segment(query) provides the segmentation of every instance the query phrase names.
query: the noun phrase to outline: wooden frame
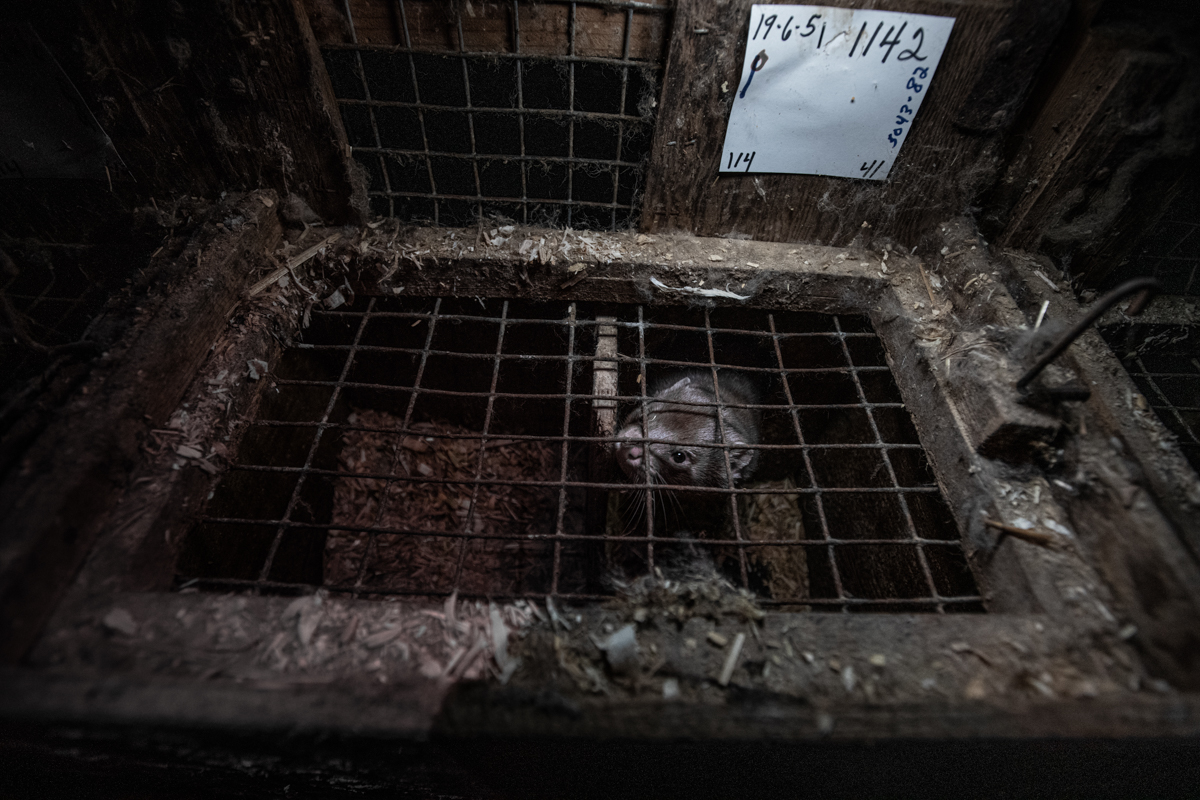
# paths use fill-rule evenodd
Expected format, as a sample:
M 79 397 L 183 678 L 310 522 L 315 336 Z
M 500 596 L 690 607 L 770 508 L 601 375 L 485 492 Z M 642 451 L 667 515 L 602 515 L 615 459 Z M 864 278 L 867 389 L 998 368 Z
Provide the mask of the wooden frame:
M 591 647 L 584 632 L 622 621 L 620 609 L 581 609 L 582 630 L 533 630 L 517 647 L 528 664 L 507 687 L 465 692 L 417 675 L 395 658 L 381 673 L 273 674 L 261 658 L 272 641 L 296 636 L 288 598 L 221 596 L 165 592 L 187 511 L 202 502 L 211 478 L 193 466 L 172 471 L 173 450 L 140 458 L 119 504 L 94 515 L 96 546 L 22 668 L 9 669 L 5 683 L 28 690 L 4 695 L 2 710 L 9 718 L 87 720 L 112 723 L 302 727 L 408 738 L 541 735 L 724 739 L 763 735 L 795 741 L 887 737 L 1178 735 L 1197 731 L 1195 702 L 1185 697 L 1140 700 L 1128 688 L 1158 685 L 1156 673 L 1181 689 L 1192 685 L 1185 654 L 1200 582 L 1156 503 L 1105 506 L 1111 518 L 1078 517 L 1078 507 L 1051 499 L 1053 488 L 1043 476 L 978 457 L 970 448 L 972 420 L 955 407 L 943 361 L 948 350 L 915 345 L 930 328 L 930 301 L 963 303 L 953 292 L 934 292 L 915 259 L 858 254 L 831 248 L 679 237 L 638 243 L 634 234 L 595 235 L 629 258 L 592 266 L 574 296 L 644 301 L 647 272 L 672 280 L 763 278 L 754 304 L 825 311 L 868 311 L 877 328 L 947 499 L 956 512 L 991 613 L 983 616 L 767 614 L 746 646 L 745 660 L 776 664 L 768 674 L 738 667 L 732 684 L 776 698 L 771 714 L 741 716 L 696 699 L 665 706 L 653 694 L 656 678 L 622 701 L 581 692 L 553 668 L 559 646 Z M 455 253 L 447 230 L 423 232 L 431 252 L 391 277 L 411 293 L 445 294 L 444 274 L 459 276 L 455 293 L 472 295 L 489 289 L 523 297 L 563 297 L 564 264 L 531 264 L 507 252 Z M 243 305 L 184 396 L 197 403 L 213 370 L 256 357 L 273 363 L 279 354 L 278 332 L 295 325 L 298 313 L 270 304 L 270 296 Z M 714 679 L 727 653 L 684 647 L 686 639 L 750 631 L 745 621 L 692 619 L 678 631 L 653 625 L 640 634 L 673 673 L 703 696 L 723 696 Z M 1043 509 L 1077 528 L 1078 536 L 1049 548 L 992 533 L 978 523 L 979 512 L 1005 519 L 1014 485 L 1044 493 Z M 365 631 L 377 628 L 386 613 L 415 614 L 427 605 L 325 599 L 320 633 L 352 613 Z M 1138 585 L 1113 571 L 1132 553 L 1168 583 L 1175 605 L 1167 616 Z M 964 312 L 964 323 L 1021 325 L 1024 317 L 1002 286 L 991 283 L 992 303 Z M 203 249 L 249 257 L 272 241 L 232 232 Z M 189 303 L 213 308 L 209 294 L 177 293 L 151 325 L 172 323 Z M 561 699 L 540 710 L 512 700 L 543 689 Z M 235 407 L 246 414 L 267 384 L 260 381 L 235 399 Z M 1107 438 L 1103 409 L 1089 420 L 1088 440 Z M 732 264 L 754 262 L 758 267 L 700 268 L 717 251 Z M 947 260 L 936 268 L 944 275 L 980 267 Z M 39 482 L 44 491 L 71 492 L 62 480 Z M 1074 365 L 1086 377 L 1095 368 L 1091 354 Z M 947 224 L 946 241 L 958 241 L 964 230 Z M 236 641 L 226 637 L 230 616 L 238 618 Z M 215 418 L 212 433 L 237 429 Z M 266 211 L 258 213 L 260 231 L 270 231 Z M 203 270 L 190 278 L 204 286 L 211 277 Z M 267 207 L 253 196 L 241 208 Z M 1116 531 L 1127 549 L 1111 550 Z M 97 681 L 120 690 L 96 693 Z M 108 616 L 121 609 L 133 624 Z M 211 350 L 193 336 L 195 353 Z

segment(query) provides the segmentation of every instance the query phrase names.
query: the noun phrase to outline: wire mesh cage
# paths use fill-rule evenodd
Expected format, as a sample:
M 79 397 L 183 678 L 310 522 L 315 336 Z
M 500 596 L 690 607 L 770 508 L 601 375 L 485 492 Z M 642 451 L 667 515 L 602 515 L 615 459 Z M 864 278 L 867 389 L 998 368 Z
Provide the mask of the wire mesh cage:
M 1101 334 L 1122 361 L 1149 408 L 1174 435 L 1183 453 L 1193 468 L 1200 472 L 1200 357 L 1200 333 L 1194 325 L 1136 324 L 1101 327 Z M 1129 398 L 1131 408 L 1135 401 Z
M 47 367 L 54 358 L 53 349 L 78 341 L 94 317 L 105 305 L 110 289 L 106 284 L 107 274 L 98 276 L 93 273 L 104 271 L 104 265 L 98 265 L 89 257 L 87 245 L 39 243 L 36 247 L 7 246 L 13 265 L 13 272 L 0 271 L 0 302 L 4 303 L 2 325 L 6 334 L 0 342 L 0 400 L 4 400 Z
M 1160 279 L 1165 294 L 1195 296 L 1200 295 L 1200 188 L 1193 168 L 1193 174 L 1181 180 L 1181 189 L 1166 208 L 1161 217 L 1151 226 L 1141 231 L 1136 245 L 1128 256 L 1121 261 L 1101 285 L 1105 289 L 1110 289 L 1127 280 L 1143 276 L 1150 276 Z
M 355 596 L 449 596 L 601 598 L 612 592 L 608 578 L 702 558 L 773 606 L 789 609 L 962 612 L 983 610 L 954 519 L 946 507 L 886 361 L 882 344 L 864 317 L 727 308 L 703 309 L 484 299 L 359 297 L 351 305 L 314 313 L 305 342 L 288 349 L 236 456 L 188 537 L 178 565 L 177 586 L 278 592 L 307 591 L 314 585 Z M 614 461 L 615 423 L 649 406 L 661 377 L 681 370 L 696 376 L 735 372 L 759 388 L 752 401 L 717 395 L 705 412 L 717 418 L 747 407 L 762 416 L 754 446 L 756 469 L 742 478 L 669 489 L 623 474 Z M 732 451 L 727 433 L 706 444 L 716 453 Z
M 634 218 L 654 122 L 654 109 L 665 49 L 668 3 L 618 1 L 449 4 L 410 0 L 308 3 L 355 161 L 366 171 L 372 213 L 451 226 L 471 223 L 484 216 L 552 226 L 599 229 L 626 228 Z

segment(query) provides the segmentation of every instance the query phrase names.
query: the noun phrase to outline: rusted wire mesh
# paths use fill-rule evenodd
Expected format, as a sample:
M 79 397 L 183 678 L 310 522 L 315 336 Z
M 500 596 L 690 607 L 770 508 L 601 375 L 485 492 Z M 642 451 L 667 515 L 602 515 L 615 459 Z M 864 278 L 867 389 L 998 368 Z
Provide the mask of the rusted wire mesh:
M 940 611 L 983 610 L 955 523 L 944 502 L 887 364 L 881 343 L 865 318 L 739 309 L 679 309 L 494 300 L 360 297 L 347 307 L 315 313 L 305 342 L 288 350 L 231 466 L 189 537 L 179 568 L 179 585 L 264 591 L 298 591 L 314 585 L 357 596 L 389 595 L 595 598 L 608 595 L 608 579 L 704 558 L 770 604 L 790 609 Z M 747 481 L 675 492 L 630 481 L 614 468 L 612 423 L 643 402 L 656 373 L 677 369 L 735 369 L 762 387 L 758 470 Z M 687 519 L 696 509 L 708 509 L 704 531 Z M 596 375 L 616 372 L 609 391 Z
M 516 222 L 598 229 L 625 228 L 633 218 L 653 129 L 655 100 L 665 47 L 669 3 L 606 0 L 456 5 L 411 0 L 384 3 L 340 3 L 338 25 L 314 24 L 354 157 L 367 173 L 373 213 L 446 225 L 473 223 L 479 217 L 506 217 Z
M 1102 335 L 1121 359 L 1147 405 L 1176 437 L 1179 446 L 1193 468 L 1200 472 L 1200 330 L 1196 326 L 1176 325 L 1151 325 L 1134 323 L 1130 325 L 1110 326 L 1101 329 Z M 1128 403 L 1142 402 L 1131 397 Z

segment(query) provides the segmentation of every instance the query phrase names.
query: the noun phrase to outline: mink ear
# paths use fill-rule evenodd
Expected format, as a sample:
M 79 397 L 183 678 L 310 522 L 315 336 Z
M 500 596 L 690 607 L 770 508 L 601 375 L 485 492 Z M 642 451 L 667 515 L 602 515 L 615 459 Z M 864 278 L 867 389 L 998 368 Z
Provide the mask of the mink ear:
M 753 449 L 742 449 L 730 449 L 729 454 L 729 460 L 731 471 L 731 480 L 735 483 L 745 477 L 748 477 L 755 465 L 758 453 L 758 451 Z
M 690 384 L 691 380 L 690 376 L 685 376 L 667 388 L 657 393 L 658 394 L 667 394 Z

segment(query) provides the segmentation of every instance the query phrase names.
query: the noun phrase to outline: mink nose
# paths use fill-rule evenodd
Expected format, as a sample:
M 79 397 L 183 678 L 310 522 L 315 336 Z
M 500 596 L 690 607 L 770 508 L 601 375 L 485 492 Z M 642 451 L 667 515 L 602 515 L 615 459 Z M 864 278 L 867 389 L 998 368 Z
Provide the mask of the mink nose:
M 617 441 L 617 464 L 621 471 L 630 477 L 637 477 L 637 472 L 642 470 L 642 463 L 646 450 L 640 441 Z
M 621 465 L 630 470 L 636 470 L 641 467 L 644 453 L 643 445 L 635 443 L 620 443 L 618 446 L 618 455 Z

